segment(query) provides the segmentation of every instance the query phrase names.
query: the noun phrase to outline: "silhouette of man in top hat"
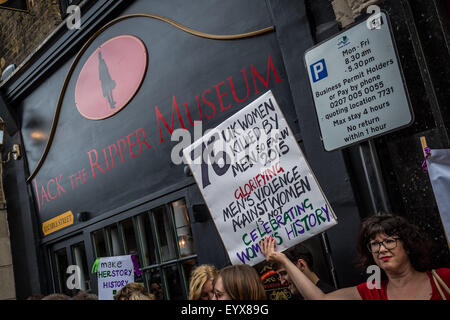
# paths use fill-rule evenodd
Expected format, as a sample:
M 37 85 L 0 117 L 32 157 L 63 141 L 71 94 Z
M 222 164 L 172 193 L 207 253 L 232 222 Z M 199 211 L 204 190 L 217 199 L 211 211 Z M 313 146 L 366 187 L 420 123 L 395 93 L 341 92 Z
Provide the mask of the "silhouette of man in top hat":
M 112 79 L 105 61 L 102 57 L 102 56 L 101 52 L 98 53 L 99 61 L 99 78 L 101 82 L 103 95 L 107 99 L 111 109 L 114 109 L 116 104 L 113 97 L 113 91 L 116 87 L 116 82 Z

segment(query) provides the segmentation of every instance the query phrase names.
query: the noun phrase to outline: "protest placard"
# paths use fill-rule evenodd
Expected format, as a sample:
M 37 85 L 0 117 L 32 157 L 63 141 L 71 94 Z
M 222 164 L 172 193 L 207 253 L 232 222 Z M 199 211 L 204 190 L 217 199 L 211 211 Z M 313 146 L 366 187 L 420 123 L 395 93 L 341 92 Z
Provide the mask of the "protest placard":
M 134 264 L 131 255 L 125 255 L 123 256 L 119 256 L 100 258 L 98 262 L 97 276 L 98 280 L 98 293 L 99 300 L 114 300 L 114 295 L 123 287 L 129 283 L 134 282 Z
M 306 160 L 271 91 L 270 90 L 183 150 L 183 155 L 190 168 L 208 207 L 232 263 L 254 265 L 264 260 L 259 242 L 266 236 L 273 236 L 277 241 L 277 246 L 283 250 L 324 231 L 338 222 Z

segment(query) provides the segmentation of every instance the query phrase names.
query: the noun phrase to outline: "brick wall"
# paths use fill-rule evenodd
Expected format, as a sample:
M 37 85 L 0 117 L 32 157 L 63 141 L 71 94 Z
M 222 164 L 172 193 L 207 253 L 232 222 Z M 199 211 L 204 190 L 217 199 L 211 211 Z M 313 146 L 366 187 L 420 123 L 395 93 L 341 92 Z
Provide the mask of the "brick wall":
M 59 1 L 55 0 L 35 0 L 30 2 L 30 13 L 21 12 L 3 9 L 0 9 L 0 76 L 5 67 L 11 64 L 15 64 L 18 66 L 51 34 L 62 21 L 60 13 Z
M 60 14 L 59 4 L 58 0 L 35 0 L 30 2 L 30 13 L 0 9 L 0 75 L 7 66 L 11 64 L 21 65 L 27 57 L 33 53 L 42 43 L 58 26 L 62 21 Z M 16 298 L 16 294 L 8 222 L 3 189 L 1 161 L 0 164 L 0 300 Z

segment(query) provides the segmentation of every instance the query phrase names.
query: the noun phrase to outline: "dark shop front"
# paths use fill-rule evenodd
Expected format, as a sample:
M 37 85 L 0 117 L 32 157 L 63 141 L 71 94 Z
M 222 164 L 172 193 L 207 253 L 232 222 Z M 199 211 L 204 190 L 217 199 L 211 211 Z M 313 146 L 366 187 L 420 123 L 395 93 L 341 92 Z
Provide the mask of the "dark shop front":
M 187 299 L 190 270 L 198 264 L 212 264 L 219 268 L 229 264 L 229 258 L 213 220 L 188 166 L 173 160 L 181 158 L 177 129 L 188 130 L 194 143 L 207 129 L 214 128 L 266 92 L 271 90 L 337 218 L 339 224 L 305 242 L 313 251 L 317 271 L 328 283 L 341 287 L 358 284 L 367 278 L 366 272 L 355 267 L 357 233 L 362 219 L 384 210 L 405 216 L 434 239 L 433 264 L 442 267 L 449 265 L 447 241 L 427 174 L 421 167 L 423 159 L 420 137 L 425 136 L 431 148 L 449 148 L 449 78 L 444 75 L 450 73 L 448 12 L 444 1 L 430 1 L 430 5 L 415 1 L 381 1 L 378 6 L 389 16 L 398 56 L 414 117 L 410 124 L 390 133 L 334 151 L 326 151 L 323 145 L 304 57 L 305 51 L 342 31 L 330 1 L 259 0 L 255 1 L 143 1 L 86 1 L 82 8 L 81 29 L 60 28 L 44 46 L 1 86 L 1 116 L 5 123 L 4 150 L 11 150 L 18 144 L 22 155 L 3 164 L 3 171 L 17 298 L 24 299 L 32 294 L 61 292 L 72 295 L 76 292 L 66 286 L 68 266 L 77 265 L 81 271 L 81 290 L 97 293 L 97 275 L 90 270 L 98 257 L 136 255 L 143 274 L 136 279 L 150 289 L 161 288 L 161 298 L 171 300 Z M 267 282 L 266 289 L 271 300 L 289 298 L 288 292 Z M 263 262 L 256 267 L 262 276 L 269 274 Z M 365 10 L 355 23 L 367 17 Z

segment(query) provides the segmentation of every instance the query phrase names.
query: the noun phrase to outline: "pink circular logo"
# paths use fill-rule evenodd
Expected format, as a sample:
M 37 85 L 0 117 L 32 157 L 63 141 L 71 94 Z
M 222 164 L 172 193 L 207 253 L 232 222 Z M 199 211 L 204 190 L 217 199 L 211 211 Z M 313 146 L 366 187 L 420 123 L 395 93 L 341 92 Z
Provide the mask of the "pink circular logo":
M 147 66 L 147 51 L 143 42 L 136 37 L 129 35 L 122 35 L 113 38 L 104 43 L 92 53 L 81 70 L 76 84 L 75 93 L 75 102 L 78 110 L 85 118 L 93 120 L 99 120 L 107 118 L 115 114 L 125 107 L 137 92 L 142 82 L 146 72 Z

